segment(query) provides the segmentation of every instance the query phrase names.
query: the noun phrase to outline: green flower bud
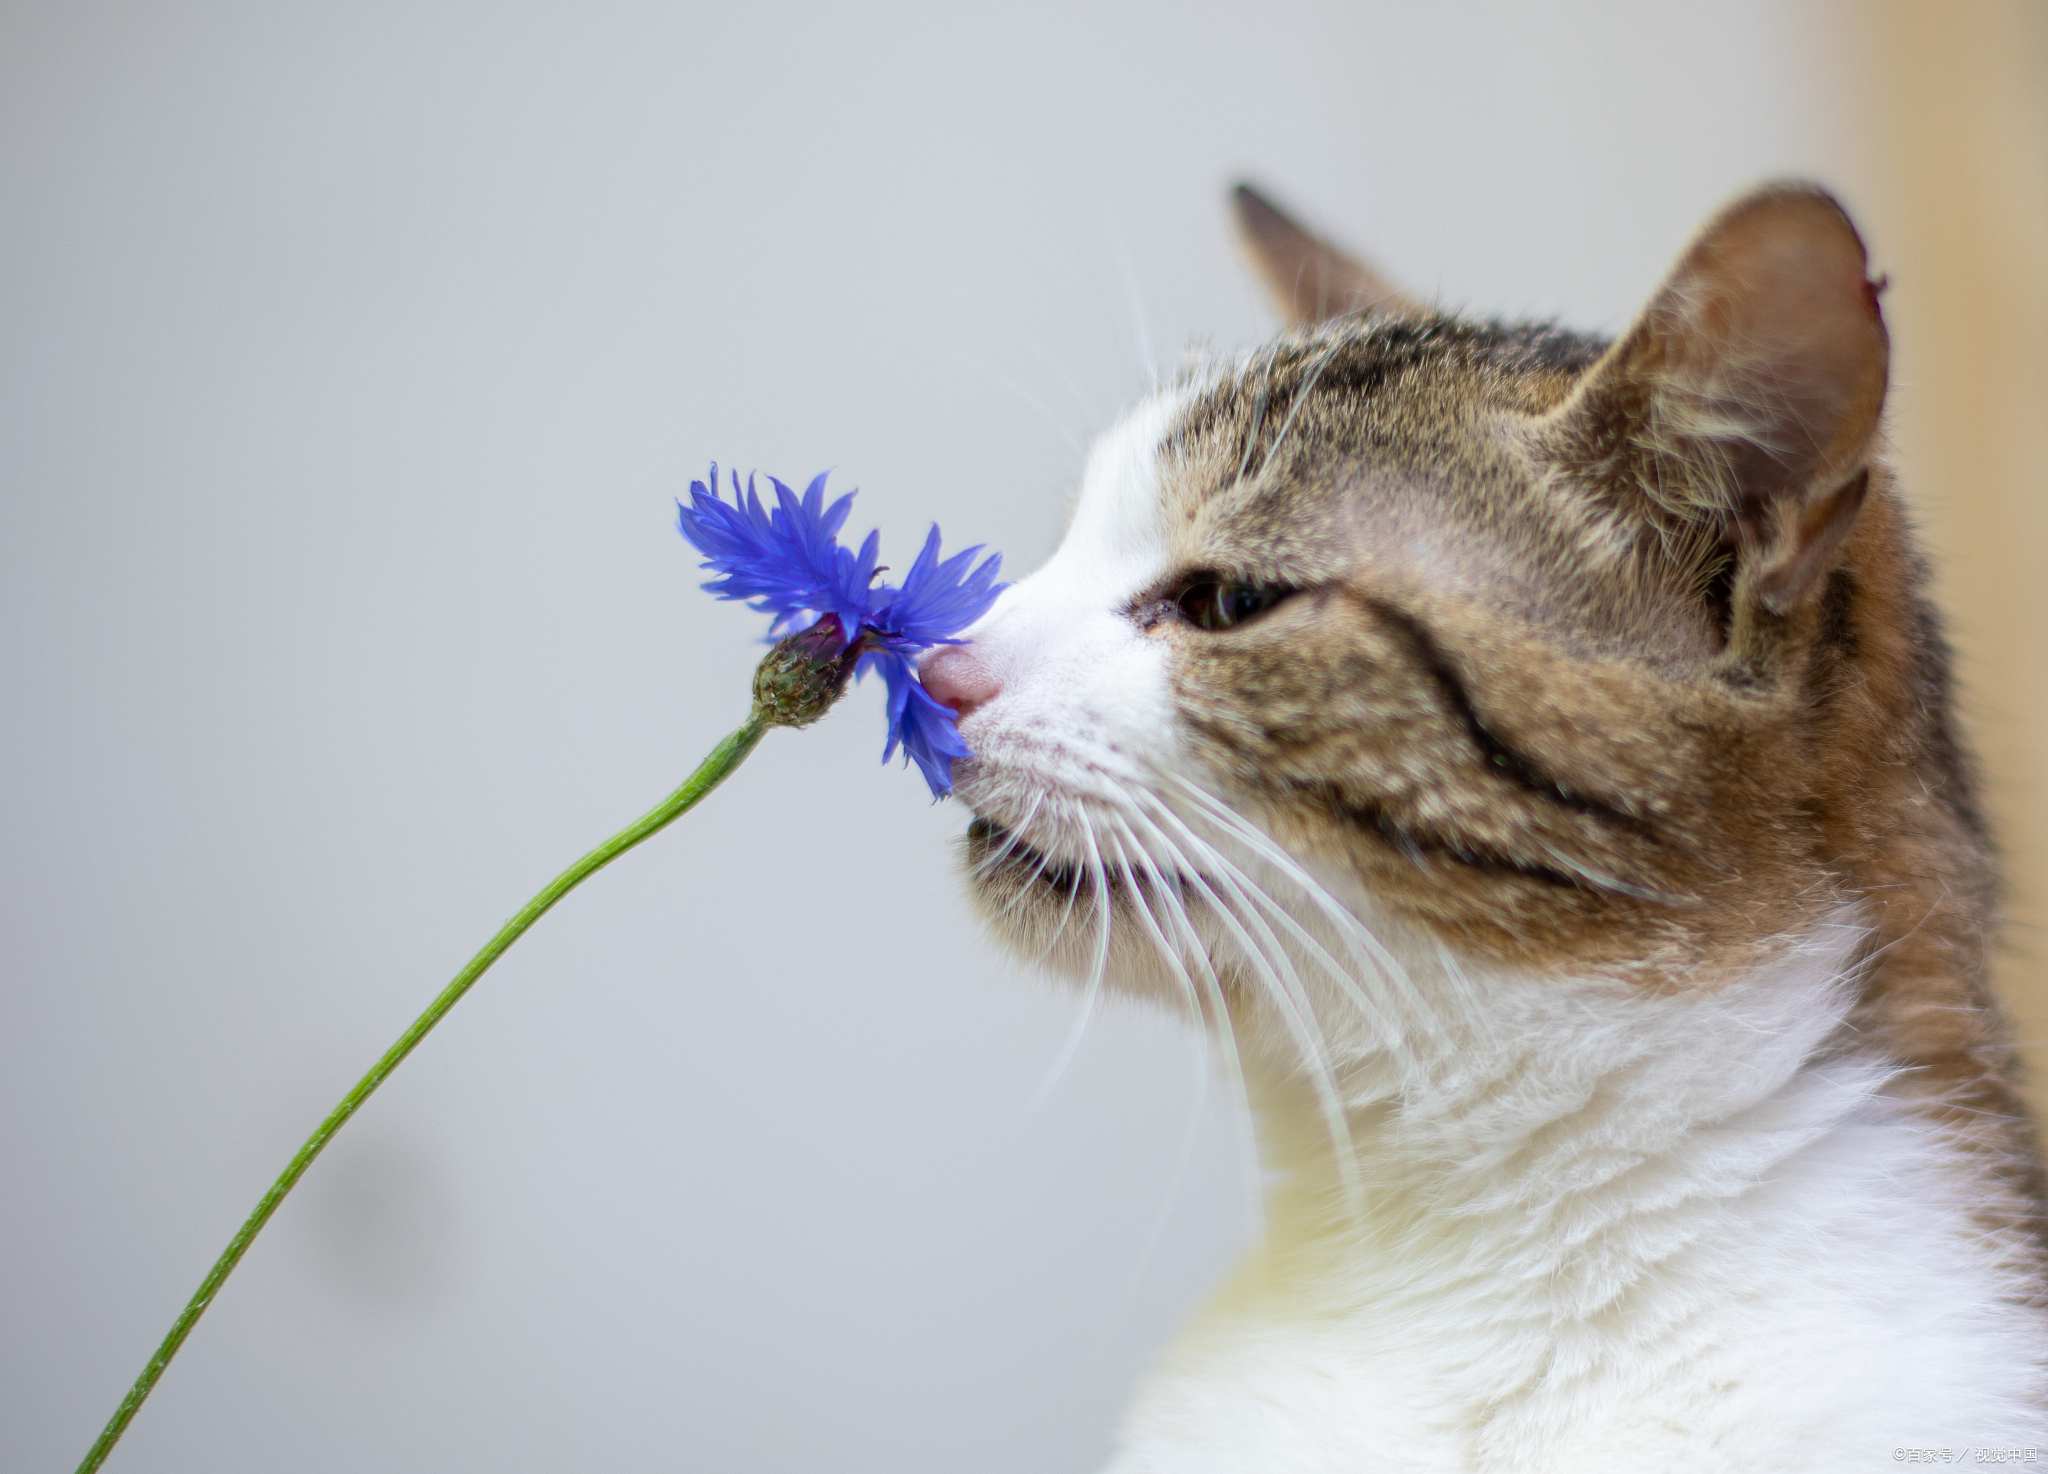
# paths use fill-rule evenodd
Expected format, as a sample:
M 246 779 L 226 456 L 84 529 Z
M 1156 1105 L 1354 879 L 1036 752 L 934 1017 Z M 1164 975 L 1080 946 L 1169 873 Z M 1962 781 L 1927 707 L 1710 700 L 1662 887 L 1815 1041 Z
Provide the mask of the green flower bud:
M 805 727 L 821 719 L 845 692 L 859 655 L 858 647 L 846 645 L 837 616 L 829 615 L 807 629 L 778 641 L 759 664 L 753 680 L 753 718 L 766 726 Z

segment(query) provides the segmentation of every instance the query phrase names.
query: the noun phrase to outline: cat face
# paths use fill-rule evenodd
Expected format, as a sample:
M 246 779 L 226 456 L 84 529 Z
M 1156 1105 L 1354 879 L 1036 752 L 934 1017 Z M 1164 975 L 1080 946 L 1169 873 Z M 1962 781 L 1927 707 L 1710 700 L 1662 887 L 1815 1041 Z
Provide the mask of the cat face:
M 1199 1000 L 1204 966 L 1223 996 L 1257 953 L 1305 947 L 1347 918 L 1381 938 L 1537 971 L 1609 974 L 1646 988 L 1705 987 L 1855 897 L 1873 761 L 1889 750 L 1918 770 L 1937 826 L 1972 822 L 1950 743 L 1925 729 L 1926 634 L 1895 506 L 1870 454 L 1884 387 L 1886 338 L 1854 228 L 1825 194 L 1780 186 L 1741 200 L 1708 226 L 1639 321 L 1614 345 L 1553 329 L 1466 323 L 1396 299 L 1304 235 L 1264 254 L 1282 288 L 1378 308 L 1305 324 L 1262 349 L 1197 368 L 1126 415 L 1093 450 L 1063 545 L 970 632 L 973 644 L 928 658 L 926 685 L 956 709 L 975 757 L 956 769 L 959 796 L 976 812 L 966 851 L 971 887 L 1001 938 L 1063 970 Z

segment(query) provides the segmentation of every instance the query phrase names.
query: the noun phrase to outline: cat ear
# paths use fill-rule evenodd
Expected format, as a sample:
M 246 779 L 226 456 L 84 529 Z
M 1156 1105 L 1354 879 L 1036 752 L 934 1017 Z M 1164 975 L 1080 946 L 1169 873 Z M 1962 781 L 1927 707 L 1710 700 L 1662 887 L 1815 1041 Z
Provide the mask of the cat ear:
M 1647 503 L 1653 521 L 1672 531 L 1717 525 L 1737 556 L 1739 580 L 1771 614 L 1784 615 L 1806 598 L 1829 571 L 1863 501 L 1869 455 L 1887 387 L 1888 337 L 1862 242 L 1841 205 L 1816 186 L 1788 183 L 1765 186 L 1734 202 L 1704 228 L 1636 322 L 1587 374 L 1563 406 L 1549 416 L 1544 435 L 1551 455 L 1609 493 Z
M 1370 267 L 1336 250 L 1300 226 L 1249 185 L 1241 182 L 1233 191 L 1234 212 L 1246 250 L 1282 318 L 1292 326 L 1311 326 L 1355 313 L 1379 315 L 1410 315 L 1421 309 Z

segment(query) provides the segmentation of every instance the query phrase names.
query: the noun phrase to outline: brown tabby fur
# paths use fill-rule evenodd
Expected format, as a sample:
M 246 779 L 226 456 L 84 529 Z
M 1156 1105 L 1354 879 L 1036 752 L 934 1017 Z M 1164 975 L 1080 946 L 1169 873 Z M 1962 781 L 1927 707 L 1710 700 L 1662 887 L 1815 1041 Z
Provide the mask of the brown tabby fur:
M 1254 356 L 1194 372 L 1188 409 L 1161 456 L 1175 567 L 1299 591 L 1266 614 L 1219 635 L 1174 620 L 1171 584 L 1139 600 L 1132 613 L 1172 648 L 1176 701 L 1201 760 L 1291 848 L 1350 869 L 1394 916 L 1523 970 L 1609 975 L 1649 989 L 1711 989 L 1850 904 L 1869 925 L 1854 1041 L 1898 1066 L 1892 1089 L 1947 1125 L 1981 1163 L 1982 1225 L 2043 1284 L 2043 1182 L 2032 1129 L 2013 1091 L 2014 1051 L 1984 978 L 1996 924 L 1996 867 L 1951 708 L 1949 661 L 1877 424 L 1885 380 L 1885 331 L 1855 231 L 1831 197 L 1796 184 L 1756 192 L 1711 223 L 1643 318 L 1614 345 L 1552 328 L 1475 324 L 1418 307 L 1248 192 L 1238 200 L 1249 240 L 1294 330 Z

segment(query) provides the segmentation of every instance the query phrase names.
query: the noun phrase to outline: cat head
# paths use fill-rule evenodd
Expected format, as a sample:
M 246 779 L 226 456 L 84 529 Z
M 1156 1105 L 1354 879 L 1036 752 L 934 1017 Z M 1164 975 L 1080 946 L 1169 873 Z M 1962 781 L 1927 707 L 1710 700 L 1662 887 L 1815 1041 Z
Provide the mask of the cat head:
M 1248 988 L 1260 954 L 1319 946 L 1350 925 L 1384 945 L 1665 989 L 1702 985 L 1884 884 L 1876 856 L 1903 827 L 1936 842 L 1975 823 L 1947 729 L 1941 660 L 1915 592 L 1916 566 L 1877 448 L 1889 342 L 1861 239 L 1836 200 L 1815 187 L 1782 183 L 1752 192 L 1709 221 L 1634 323 L 1612 343 L 1553 327 L 1469 321 L 1421 306 L 1241 189 L 1239 223 L 1290 328 L 1263 348 L 1200 364 L 1131 410 L 1093 447 L 1063 544 L 970 632 L 973 643 L 926 659 L 925 684 L 956 710 L 975 757 L 956 768 L 959 797 L 975 811 L 966 849 L 971 888 L 999 937 L 1063 971 L 1197 1000 L 1200 968 L 1223 990 Z

